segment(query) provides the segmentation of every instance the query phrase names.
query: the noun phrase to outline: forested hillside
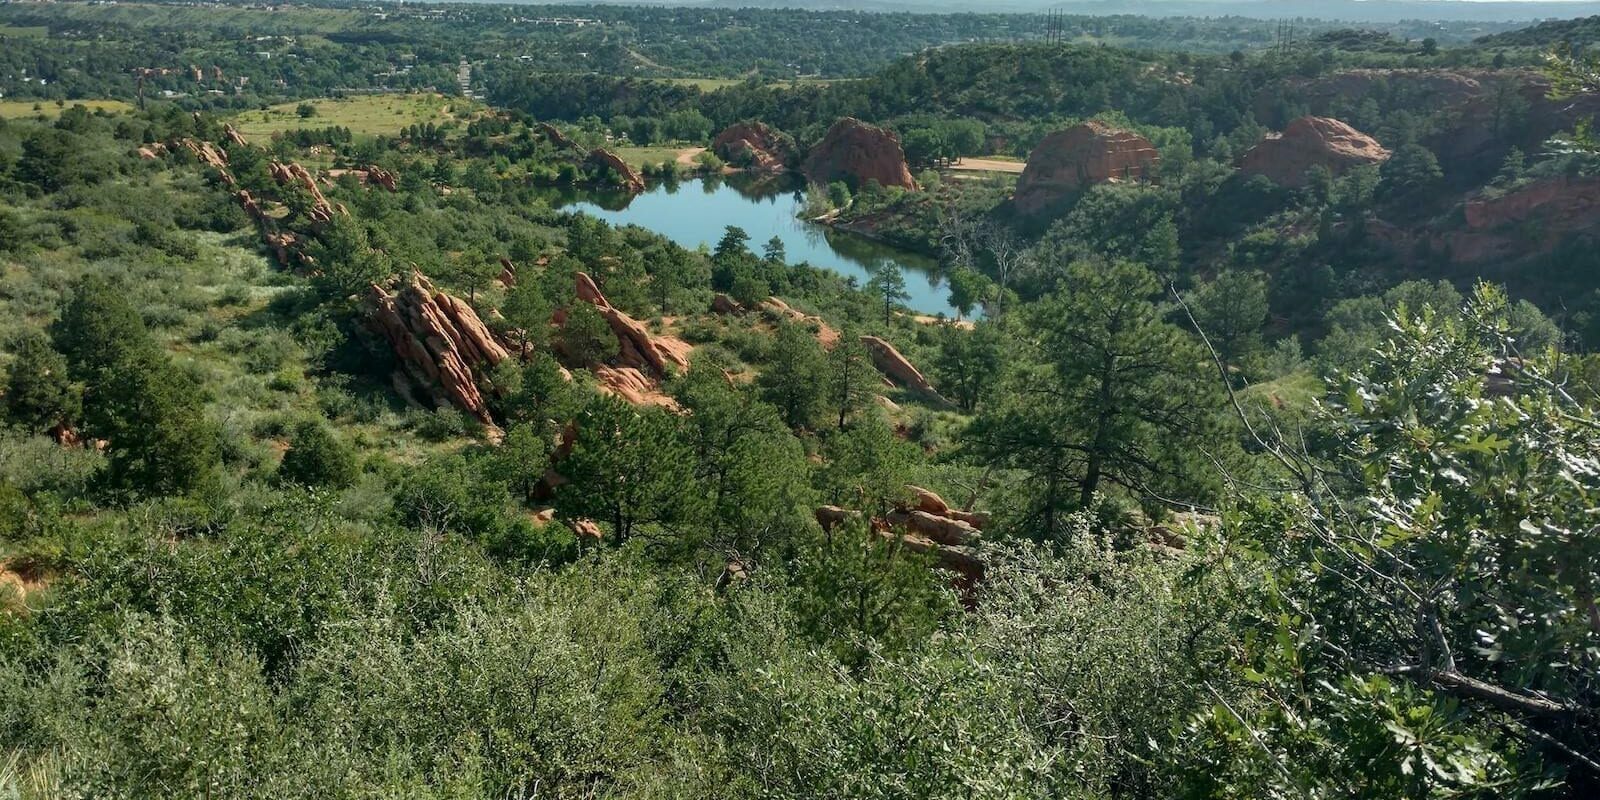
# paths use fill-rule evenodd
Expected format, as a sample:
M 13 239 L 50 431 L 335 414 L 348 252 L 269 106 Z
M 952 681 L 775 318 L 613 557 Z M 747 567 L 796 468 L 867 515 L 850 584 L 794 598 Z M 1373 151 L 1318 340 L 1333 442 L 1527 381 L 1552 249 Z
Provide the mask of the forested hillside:
M 1600 536 L 1600 272 L 1593 268 L 1600 222 L 1600 64 L 1542 32 L 1485 41 L 1330 26 L 1278 43 L 1268 22 L 1080 19 L 1071 24 L 1130 41 L 994 41 L 1027 18 L 627 8 L 101 5 L 0 5 L 0 661 L 0 797 L 1585 798 L 1600 790 Z M 771 231 L 708 220 L 715 236 L 696 245 L 680 234 L 730 195 Z M 797 255 L 794 243 L 872 254 L 858 274 Z M 674 212 L 611 226 L 597 216 L 665 201 Z M 916 304 L 920 285 L 936 287 L 944 314 Z

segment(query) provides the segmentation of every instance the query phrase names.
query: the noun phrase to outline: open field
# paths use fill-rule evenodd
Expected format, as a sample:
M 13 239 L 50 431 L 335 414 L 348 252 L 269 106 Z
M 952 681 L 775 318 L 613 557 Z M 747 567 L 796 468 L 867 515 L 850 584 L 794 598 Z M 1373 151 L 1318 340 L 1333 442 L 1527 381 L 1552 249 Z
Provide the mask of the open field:
M 58 106 L 55 101 L 33 100 L 0 100 L 0 118 L 9 119 L 36 117 L 41 114 L 47 118 L 55 118 L 65 109 L 77 105 L 83 105 L 92 111 L 104 110 L 110 113 L 129 111 L 133 109 L 133 105 L 119 100 L 69 100 Z
M 684 163 L 681 157 L 685 152 L 691 153 L 689 157 L 703 148 L 684 148 L 668 146 L 654 146 L 650 147 L 623 147 L 615 148 L 615 152 L 626 162 L 636 168 L 640 168 L 647 164 L 657 164 L 674 161 Z
M 305 101 L 317 110 L 312 117 L 302 118 L 298 112 L 300 102 L 283 103 L 264 110 L 242 112 L 231 121 L 246 136 L 266 137 L 287 130 L 336 126 L 349 128 L 356 135 L 391 135 L 412 124 L 442 123 L 471 116 L 479 107 L 470 100 L 434 94 L 384 94 L 350 96 L 342 98 L 327 98 Z
M 955 171 L 968 172 L 995 172 L 1019 174 L 1025 169 L 1025 163 L 1021 161 L 996 158 L 963 158 L 949 167 Z

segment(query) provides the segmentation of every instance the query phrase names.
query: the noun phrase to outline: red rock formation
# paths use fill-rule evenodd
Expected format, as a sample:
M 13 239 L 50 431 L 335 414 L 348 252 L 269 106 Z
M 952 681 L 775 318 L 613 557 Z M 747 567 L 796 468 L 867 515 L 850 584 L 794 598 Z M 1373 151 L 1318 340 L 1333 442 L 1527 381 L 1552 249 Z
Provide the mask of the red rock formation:
M 840 334 L 819 317 L 805 314 L 789 306 L 782 299 L 772 295 L 760 304 L 761 310 L 767 315 L 775 319 L 788 320 L 815 327 L 818 341 L 826 349 L 832 349 L 840 339 Z
M 716 154 L 730 164 L 747 165 L 750 170 L 771 173 L 786 172 L 796 156 L 793 140 L 761 122 L 735 123 L 726 129 L 713 140 L 711 147 Z
M 598 148 L 590 152 L 588 158 L 590 162 L 602 165 L 609 169 L 619 177 L 622 187 L 632 193 L 642 193 L 646 188 L 643 178 L 632 166 L 628 164 L 613 152 L 602 148 Z
M 1468 227 L 1475 230 L 1492 229 L 1537 217 L 1543 230 L 1569 231 L 1592 226 L 1600 222 L 1595 213 L 1600 207 L 1600 178 L 1562 176 L 1535 182 L 1494 198 L 1475 197 L 1466 202 L 1464 210 Z
M 235 180 L 229 170 L 229 161 L 226 153 L 209 142 L 196 140 L 189 138 L 184 138 L 178 141 L 182 146 L 195 156 L 199 161 L 212 169 L 223 183 L 231 188 L 235 185 Z
M 303 188 L 311 197 L 313 201 L 309 216 L 314 223 L 324 223 L 330 221 L 336 213 L 347 213 L 342 206 L 336 207 L 329 203 L 311 174 L 301 165 L 295 162 L 283 163 L 274 161 L 269 164 L 269 173 L 276 183 L 281 186 L 296 184 Z
M 1018 181 L 1014 202 L 1019 213 L 1032 215 L 1055 207 L 1064 199 L 1094 184 L 1123 180 L 1142 180 L 1152 177 L 1160 161 L 1160 154 L 1151 142 L 1138 134 L 1091 121 L 1049 135 L 1031 152 L 1026 166 Z
M 1239 160 L 1239 167 L 1243 173 L 1264 175 L 1281 186 L 1295 188 L 1305 185 L 1308 170 L 1314 166 L 1323 166 L 1336 176 L 1358 166 L 1383 163 L 1391 154 L 1372 138 L 1336 119 L 1308 116 L 1292 120 L 1281 135 L 1269 136 L 1245 153 Z
M 230 124 L 224 124 L 223 129 L 224 138 L 230 145 L 240 147 L 248 146 L 248 142 L 239 131 L 238 131 Z
M 546 122 L 537 122 L 535 127 L 543 136 L 560 149 L 582 149 L 580 145 L 567 136 L 556 127 Z
M 836 122 L 821 141 L 810 151 L 802 171 L 813 184 L 826 184 L 842 179 L 856 188 L 874 180 L 884 187 L 899 187 L 913 191 L 916 186 L 909 169 L 899 138 L 893 133 L 846 116 Z
M 606 365 L 595 365 L 591 370 L 599 381 L 601 390 L 617 397 L 635 406 L 652 405 L 676 411 L 681 408 L 675 399 L 662 393 L 658 383 L 645 375 L 639 369 L 632 367 L 613 367 Z
M 374 283 L 369 290 L 368 324 L 387 340 L 401 363 L 416 382 L 492 428 L 493 422 L 477 384 L 487 370 L 508 357 L 508 353 L 493 337 L 473 310 L 465 302 L 437 290 L 419 273 L 413 272 L 393 293 Z
M 916 367 L 909 362 L 891 343 L 874 336 L 863 336 L 859 339 L 865 347 L 874 364 L 887 378 L 909 389 L 938 398 L 938 393 L 931 384 Z
M 397 191 L 398 176 L 393 172 L 376 165 L 370 165 L 365 168 L 363 179 L 366 185 L 379 186 L 391 192 Z
M 599 309 L 618 338 L 621 351 L 619 358 L 622 365 L 648 371 L 657 378 L 666 378 L 670 369 L 682 372 L 688 369 L 687 353 L 690 348 L 686 343 L 666 337 L 652 337 L 645 326 L 619 310 L 612 307 L 589 275 L 580 271 L 576 276 L 576 290 L 578 298 L 592 304 Z
M 720 293 L 716 293 L 713 298 L 712 303 L 712 311 L 719 314 L 738 315 L 745 313 L 744 307 L 739 303 L 726 294 Z

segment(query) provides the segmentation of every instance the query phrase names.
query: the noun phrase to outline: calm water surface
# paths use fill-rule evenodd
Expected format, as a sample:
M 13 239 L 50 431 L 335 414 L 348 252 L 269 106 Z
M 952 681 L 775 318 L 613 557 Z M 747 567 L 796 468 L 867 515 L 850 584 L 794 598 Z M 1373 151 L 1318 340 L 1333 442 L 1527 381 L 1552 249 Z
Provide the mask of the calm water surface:
M 934 259 L 851 234 L 804 221 L 797 216 L 804 206 L 804 185 L 788 179 L 754 181 L 737 175 L 729 179 L 696 179 L 654 184 L 647 192 L 634 196 L 573 190 L 551 190 L 551 205 L 570 211 L 583 211 L 615 225 L 632 224 L 664 235 L 686 248 L 714 247 L 729 225 L 740 227 L 750 235 L 750 246 L 758 251 L 774 235 L 783 242 L 789 263 L 805 263 L 852 277 L 862 286 L 870 279 L 870 271 L 885 263 L 898 264 L 904 271 L 910 299 L 905 304 L 919 313 L 955 315 Z

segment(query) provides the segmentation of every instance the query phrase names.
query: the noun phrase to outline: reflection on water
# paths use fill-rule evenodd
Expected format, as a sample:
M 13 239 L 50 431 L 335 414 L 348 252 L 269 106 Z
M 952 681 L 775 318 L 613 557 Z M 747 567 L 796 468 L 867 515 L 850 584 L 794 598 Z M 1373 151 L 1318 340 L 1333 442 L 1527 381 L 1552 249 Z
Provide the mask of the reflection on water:
M 641 195 L 553 188 L 548 196 L 552 205 L 571 211 L 583 211 L 615 225 L 633 224 L 666 236 L 685 248 L 714 247 L 728 225 L 740 227 L 750 235 L 751 246 L 758 249 L 774 236 L 782 242 L 790 263 L 806 263 L 852 277 L 864 286 L 871 270 L 890 262 L 904 268 L 909 299 L 905 304 L 919 313 L 955 315 L 933 259 L 855 235 L 803 221 L 797 217 L 805 203 L 803 183 L 791 177 L 731 176 L 658 183 Z

